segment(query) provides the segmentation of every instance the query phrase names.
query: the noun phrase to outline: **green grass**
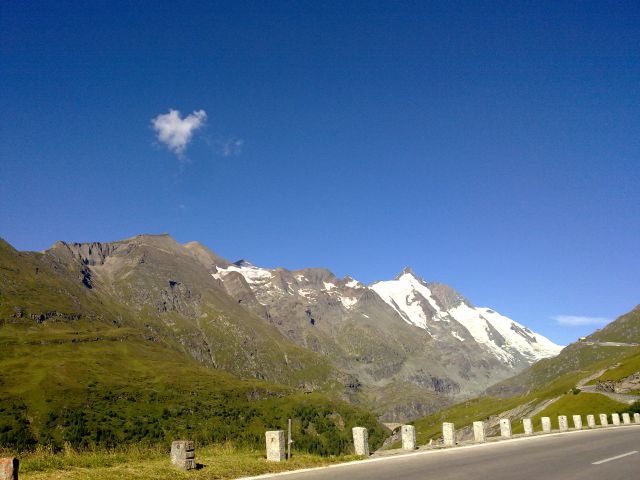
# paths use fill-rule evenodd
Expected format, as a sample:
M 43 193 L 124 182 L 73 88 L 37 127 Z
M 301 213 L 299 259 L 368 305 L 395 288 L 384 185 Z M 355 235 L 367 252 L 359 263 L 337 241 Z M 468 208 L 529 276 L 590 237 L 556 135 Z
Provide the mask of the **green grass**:
M 100 450 L 78 451 L 68 447 L 64 451 L 56 453 L 42 447 L 32 453 L 20 456 L 20 479 L 26 480 L 91 480 L 134 479 L 138 480 L 225 479 L 318 466 L 358 459 L 356 456 L 337 456 L 323 457 L 306 453 L 293 452 L 291 460 L 279 463 L 267 462 L 263 451 L 244 447 L 239 448 L 227 442 L 227 444 L 196 447 L 196 462 L 204 467 L 194 471 L 184 472 L 170 465 L 168 448 L 142 448 L 134 446 L 116 450 Z
M 558 428 L 558 415 L 567 415 L 570 426 L 573 426 L 572 415 L 580 415 L 584 418 L 582 423 L 586 425 L 586 415 L 593 414 L 597 418 L 600 413 L 612 414 L 611 413 L 626 411 L 629 405 L 612 400 L 604 395 L 591 393 L 579 393 L 575 395 L 569 392 L 532 418 L 535 431 L 541 430 L 541 417 L 550 417 L 552 424 L 552 428 Z M 513 433 L 524 433 L 523 426 L 521 421 L 514 421 L 512 427 Z
M 605 381 L 609 380 L 614 381 L 618 381 L 640 371 L 640 353 L 635 353 L 625 358 L 621 359 L 619 366 L 606 371 L 603 375 L 588 383 L 594 384 L 598 381 Z
M 484 420 L 493 415 L 496 415 L 504 411 L 519 405 L 522 401 L 520 397 L 506 400 L 501 398 L 487 397 L 480 397 L 455 405 L 413 422 L 413 424 L 416 428 L 416 440 L 418 445 L 428 444 L 429 440 L 442 435 L 442 422 L 450 422 L 455 424 L 456 428 L 460 428 L 470 424 L 474 421 Z M 400 443 L 398 442 L 391 447 L 399 447 Z
M 290 388 L 256 380 L 243 380 L 224 372 L 204 367 L 185 356 L 169 350 L 162 344 L 124 333 L 122 337 L 111 331 L 99 332 L 100 340 L 72 343 L 64 338 L 96 337 L 86 332 L 76 335 L 74 322 L 60 325 L 41 325 L 39 338 L 47 340 L 43 343 L 32 342 L 30 334 L 14 324 L 0 328 L 0 347 L 4 353 L 0 360 L 0 445 L 29 450 L 37 443 L 60 448 L 66 441 L 76 447 L 111 447 L 122 443 L 159 444 L 185 436 L 204 443 L 219 443 L 234 439 L 239 445 L 256 446 L 263 442 L 265 430 L 285 427 L 288 418 L 294 418 L 294 432 L 298 437 L 297 448 L 325 455 L 347 453 L 351 450 L 350 428 L 357 425 L 369 427 L 372 449 L 380 444 L 387 434 L 374 416 L 361 409 L 318 393 L 302 394 Z
M 629 406 L 614 401 L 603 395 L 587 393 L 573 394 L 573 389 L 580 380 L 620 362 L 620 366 L 606 372 L 600 379 L 618 380 L 640 370 L 640 347 L 617 347 L 594 345 L 589 345 L 579 342 L 568 346 L 556 357 L 539 361 L 521 373 L 489 388 L 486 395 L 448 407 L 414 422 L 418 444 L 426 444 L 430 439 L 441 437 L 442 422 L 453 422 L 458 430 L 469 425 L 474 421 L 481 421 L 524 405 L 534 406 L 552 398 L 562 397 L 533 418 L 539 427 L 541 416 L 550 416 L 557 422 L 557 416 L 579 414 L 583 415 L 626 411 Z M 636 331 L 640 322 L 640 309 L 637 308 L 611 324 L 604 330 L 593 336 L 595 340 L 600 334 L 605 340 L 624 341 L 617 338 L 624 335 L 624 330 Z M 514 433 L 522 432 L 521 417 L 512 418 Z

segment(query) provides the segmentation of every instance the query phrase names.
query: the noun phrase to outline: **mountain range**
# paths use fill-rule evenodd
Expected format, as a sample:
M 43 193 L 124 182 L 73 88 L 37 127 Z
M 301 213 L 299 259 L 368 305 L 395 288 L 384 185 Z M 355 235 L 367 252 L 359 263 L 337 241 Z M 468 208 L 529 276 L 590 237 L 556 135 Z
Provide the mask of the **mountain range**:
M 478 394 L 491 385 L 512 376 L 538 360 L 559 354 L 561 347 L 490 308 L 477 308 L 449 286 L 424 281 L 408 267 L 394 279 L 366 285 L 349 276 L 341 279 L 322 267 L 296 270 L 261 268 L 243 260 L 232 263 L 195 241 L 183 245 L 164 235 L 141 235 L 121 241 L 101 243 L 57 243 L 43 253 L 19 252 L 3 243 L 0 319 L 3 325 L 20 325 L 34 342 L 48 329 L 76 328 L 77 341 L 125 341 L 130 337 L 153 343 L 204 368 L 228 373 L 242 379 L 253 379 L 287 387 L 302 392 L 317 392 L 373 410 L 382 420 L 403 421 L 425 415 L 451 403 Z
M 492 384 L 514 374 L 538 360 L 559 354 L 561 347 L 518 323 L 488 308 L 477 308 L 453 289 L 443 284 L 425 282 L 407 267 L 393 280 L 375 282 L 368 286 L 349 276 L 339 279 L 326 269 L 312 268 L 291 271 L 282 268 L 270 269 L 258 267 L 245 260 L 232 263 L 224 262 L 210 266 L 212 277 L 219 281 L 227 293 L 247 308 L 274 326 L 293 343 L 329 358 L 337 368 L 350 374 L 354 380 L 346 392 L 357 403 L 359 393 L 383 411 L 383 419 L 400 420 L 424 414 L 449 402 L 479 393 Z M 192 244 L 190 248 L 204 252 L 203 247 Z

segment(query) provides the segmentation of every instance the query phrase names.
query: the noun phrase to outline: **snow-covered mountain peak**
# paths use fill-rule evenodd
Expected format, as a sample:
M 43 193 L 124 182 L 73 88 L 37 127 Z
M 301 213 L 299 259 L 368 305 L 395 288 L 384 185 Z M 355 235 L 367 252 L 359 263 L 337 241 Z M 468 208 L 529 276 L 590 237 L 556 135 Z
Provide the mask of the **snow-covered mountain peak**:
M 424 331 L 436 341 L 454 345 L 460 342 L 475 342 L 489 354 L 504 364 L 516 366 L 526 364 L 558 354 L 562 347 L 507 317 L 491 309 L 475 307 L 451 287 L 435 282 L 427 283 L 408 266 L 392 280 L 376 282 L 367 286 L 349 276 L 339 280 L 327 269 L 309 268 L 292 271 L 280 268 L 271 270 L 258 267 L 244 259 L 227 266 L 219 266 L 213 276 L 225 283 L 227 276 L 234 273 L 242 276 L 260 304 L 272 306 L 280 302 L 297 302 L 312 311 L 321 304 L 323 309 L 338 305 L 344 313 L 356 311 L 361 312 L 361 299 L 373 294 L 382 300 L 405 322 Z M 370 312 L 364 318 L 369 318 Z
M 357 280 L 350 276 L 346 276 L 343 280 L 345 286 L 349 288 L 366 288 L 364 284 L 363 284 Z
M 470 336 L 478 343 L 486 347 L 492 354 L 505 363 L 515 364 L 521 359 L 531 362 L 558 354 L 562 347 L 535 333 L 516 322 L 490 309 L 474 307 L 454 290 L 445 285 L 434 283 L 428 284 L 421 279 L 411 270 L 407 268 L 393 280 L 377 282 L 369 286 L 408 323 L 424 329 L 435 337 L 434 331 L 438 331 L 438 338 L 449 335 L 460 341 Z M 446 329 L 442 327 L 443 323 L 449 325 Z
M 271 271 L 256 266 L 245 260 L 241 260 L 226 267 L 218 267 L 216 272 L 212 274 L 214 278 L 224 280 L 225 275 L 231 272 L 236 272 L 242 275 L 249 284 L 263 283 L 271 279 L 272 275 Z
M 420 281 L 421 279 L 420 278 L 409 265 L 403 268 L 403 269 L 394 279 L 394 280 L 398 280 L 402 277 L 409 276 L 407 277 L 412 277 L 416 280 Z

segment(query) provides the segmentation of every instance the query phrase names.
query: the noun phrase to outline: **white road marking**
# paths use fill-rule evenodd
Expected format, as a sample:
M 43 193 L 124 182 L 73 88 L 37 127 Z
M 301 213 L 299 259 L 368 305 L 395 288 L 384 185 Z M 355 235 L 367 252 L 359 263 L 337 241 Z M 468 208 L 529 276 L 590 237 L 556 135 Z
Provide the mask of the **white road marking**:
M 598 461 L 592 463 L 592 465 L 597 465 L 622 458 L 631 455 L 638 453 L 638 451 L 632 451 L 620 455 L 608 458 Z

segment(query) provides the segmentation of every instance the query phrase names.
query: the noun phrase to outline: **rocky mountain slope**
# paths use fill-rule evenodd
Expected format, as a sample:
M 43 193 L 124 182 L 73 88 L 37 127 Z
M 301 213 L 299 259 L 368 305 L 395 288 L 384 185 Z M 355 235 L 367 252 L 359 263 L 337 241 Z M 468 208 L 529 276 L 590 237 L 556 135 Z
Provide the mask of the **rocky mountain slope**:
M 342 370 L 350 373 L 354 379 L 351 393 L 361 392 L 372 404 L 383 405 L 384 419 L 401 420 L 428 412 L 454 400 L 477 394 L 493 383 L 510 376 L 540 359 L 556 355 L 562 348 L 512 320 L 488 308 L 476 308 L 447 285 L 423 282 L 411 269 L 406 269 L 393 280 L 377 282 L 368 287 L 350 276 L 339 280 L 329 270 L 313 268 L 291 271 L 282 268 L 264 269 L 243 260 L 232 264 L 224 263 L 211 270 L 212 277 L 221 282 L 223 289 L 249 310 L 263 317 L 291 341 L 328 358 Z
M 367 286 L 352 278 L 339 279 L 326 269 L 310 268 L 295 271 L 259 268 L 246 261 L 231 263 L 195 241 L 182 246 L 167 235 L 141 235 L 130 239 L 106 243 L 57 243 L 44 253 L 18 252 L 3 242 L 0 317 L 2 324 L 24 327 L 24 337 L 36 342 L 39 334 L 60 329 L 61 343 L 73 343 L 68 338 L 70 329 L 77 328 L 79 342 L 91 338 L 126 341 L 131 338 L 156 344 L 181 359 L 186 358 L 205 368 L 229 373 L 239 378 L 260 380 L 287 386 L 301 392 L 320 392 L 369 408 L 386 420 L 404 420 L 424 415 L 456 400 L 473 396 L 497 381 L 508 378 L 536 360 L 556 354 L 560 347 L 491 309 L 475 307 L 448 286 L 425 282 L 407 268 L 396 279 Z

